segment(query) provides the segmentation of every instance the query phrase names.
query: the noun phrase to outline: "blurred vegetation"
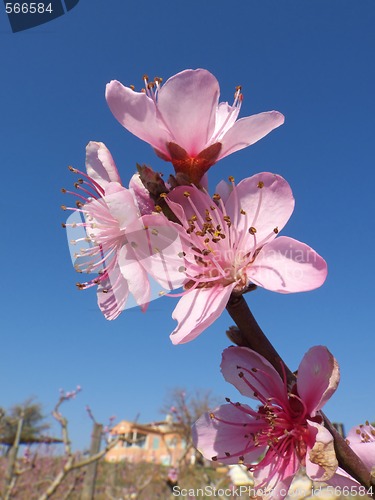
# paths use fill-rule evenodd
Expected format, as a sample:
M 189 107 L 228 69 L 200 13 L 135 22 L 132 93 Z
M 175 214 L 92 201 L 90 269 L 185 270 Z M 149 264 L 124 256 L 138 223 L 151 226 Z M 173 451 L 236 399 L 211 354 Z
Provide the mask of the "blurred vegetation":
M 8 411 L 0 407 L 0 444 L 6 446 L 5 450 L 12 446 L 14 442 L 17 430 L 18 423 L 22 415 L 23 418 L 23 423 L 20 441 L 20 444 L 26 444 L 39 443 L 49 439 L 51 439 L 42 434 L 50 428 L 50 425 L 46 422 L 42 411 L 42 407 L 40 403 L 34 401 L 34 399 L 28 399 L 23 403 L 12 406 Z

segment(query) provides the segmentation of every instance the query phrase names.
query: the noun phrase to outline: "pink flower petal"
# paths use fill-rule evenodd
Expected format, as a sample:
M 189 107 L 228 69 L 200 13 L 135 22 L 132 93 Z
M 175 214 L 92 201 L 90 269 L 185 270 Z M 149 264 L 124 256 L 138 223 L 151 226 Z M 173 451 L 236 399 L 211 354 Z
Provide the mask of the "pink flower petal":
M 166 290 L 170 291 L 181 287 L 186 280 L 184 263 L 183 246 L 179 237 L 180 225 L 167 220 L 163 214 L 143 216 L 141 220 L 137 221 L 127 229 L 127 238 L 138 260 L 146 271 Z
M 191 291 L 181 298 L 173 312 L 172 317 L 178 321 L 178 326 L 170 335 L 173 344 L 180 344 L 188 342 L 194 339 L 217 319 L 226 307 L 230 295 L 234 287 L 234 283 L 225 287 L 219 285 L 211 288 L 199 288 Z
M 215 125 L 215 117 L 219 94 L 219 86 L 215 77 L 209 71 L 202 69 L 195 70 L 185 70 L 173 76 L 161 87 L 158 97 L 158 106 L 163 122 L 168 130 L 174 135 L 171 141 L 176 143 L 188 152 L 191 157 L 198 155 L 206 146 L 213 132 Z
M 358 492 L 362 491 L 361 497 L 369 498 L 364 495 L 365 490 L 359 490 L 360 487 L 363 488 L 360 484 L 345 471 L 339 467 L 334 475 L 329 479 L 325 482 L 330 486 L 337 487 L 338 491 L 342 490 L 345 486 L 350 488 L 353 487 L 353 492 Z M 371 495 L 368 496 L 372 499 Z
M 375 428 L 371 425 L 367 424 L 352 428 L 349 432 L 347 436 L 347 440 L 350 446 L 368 468 L 370 472 L 375 466 Z
M 231 404 L 226 404 L 217 408 L 210 413 L 204 413 L 192 427 L 192 435 L 194 444 L 199 451 L 209 460 L 218 457 L 219 463 L 234 464 L 239 463 L 239 457 L 242 456 L 246 465 L 259 459 L 265 448 L 260 446 L 254 447 L 251 446 L 251 437 L 252 427 L 255 422 L 255 430 L 259 428 L 254 418 L 246 413 L 247 405 L 241 405 L 245 411 L 240 411 Z M 210 418 L 212 414 L 217 418 Z M 217 420 L 218 419 L 223 420 L 224 422 Z M 231 456 L 227 456 L 228 452 Z
M 254 263 L 248 269 L 247 274 L 249 279 L 253 282 L 269 290 L 281 293 L 289 293 L 309 291 L 319 287 L 324 283 L 327 275 L 327 265 L 323 258 L 310 247 L 303 243 L 288 237 L 279 237 L 263 247 L 257 256 Z
M 338 385 L 340 378 L 339 366 L 336 360 L 326 347 L 322 346 L 314 346 L 304 356 L 299 366 L 298 371 L 297 385 L 298 393 L 305 403 L 307 407 L 307 412 L 313 417 L 317 410 L 321 409 L 335 391 Z
M 138 305 L 141 306 L 142 311 L 145 312 L 147 308 L 150 298 L 150 284 L 146 272 L 137 260 L 130 246 L 126 245 L 119 250 L 118 257 L 118 263 L 122 275 L 126 281 L 130 292 L 134 297 Z
M 167 199 L 174 203 L 178 204 L 182 207 L 184 216 L 180 222 L 188 221 L 192 216 L 200 214 L 204 217 L 205 211 L 207 209 L 213 204 L 213 202 L 209 195 L 192 186 L 179 186 L 172 190 L 168 195 Z M 177 217 L 183 213 L 178 210 Z
M 105 188 L 109 182 L 117 182 L 121 184 L 121 180 L 117 168 L 110 152 L 103 143 L 91 141 L 86 147 L 86 168 L 88 175 L 102 187 Z
M 215 191 L 215 193 L 219 194 L 224 204 L 225 205 L 233 189 L 233 186 L 227 182 L 223 180 L 221 180 L 217 185 Z
M 262 394 L 266 398 L 272 398 L 272 400 L 287 404 L 288 399 L 286 390 L 283 382 L 280 376 L 273 366 L 262 356 L 254 351 L 246 347 L 229 347 L 223 351 L 222 357 L 221 370 L 225 380 L 235 386 L 239 391 L 242 394 L 253 399 L 259 399 L 259 397 L 254 395 L 254 389 L 258 394 Z M 249 387 L 245 380 L 249 381 L 254 388 Z M 244 373 L 243 377 L 239 377 L 239 373 Z
M 170 157 L 165 145 L 173 139 L 168 131 L 163 127 L 158 118 L 156 108 L 154 101 L 143 92 L 136 92 L 129 88 L 125 87 L 118 81 L 111 81 L 106 88 L 106 96 L 107 102 L 112 112 L 118 121 L 128 130 L 136 136 L 148 143 L 168 157 Z
M 321 425 L 315 422 L 307 420 L 308 428 L 309 432 L 312 437 L 312 446 L 307 446 L 306 463 L 306 472 L 309 478 L 315 481 L 325 481 L 331 478 L 336 472 L 338 465 L 334 447 L 334 442 L 333 437 L 329 431 Z
M 253 144 L 284 123 L 284 116 L 275 110 L 270 112 L 265 112 L 240 119 L 231 127 L 221 140 L 223 146 L 220 155 L 220 159 L 234 152 Z
M 228 214 L 231 218 L 232 222 L 238 220 L 238 230 L 248 232 L 250 227 L 256 228 L 256 232 L 253 237 L 250 233 L 248 237 L 250 248 L 255 244 L 258 249 L 266 241 L 270 241 L 276 237 L 276 231 L 280 231 L 285 225 L 289 219 L 294 209 L 294 198 L 290 187 L 286 180 L 278 175 L 267 172 L 263 172 L 242 180 L 233 190 L 225 204 Z M 239 216 L 240 208 L 247 213 Z
M 136 204 L 141 215 L 151 214 L 155 208 L 155 204 L 150 195 L 149 191 L 145 187 L 142 182 L 138 173 L 135 173 L 131 178 L 129 185 L 129 189 L 133 194 L 136 201 Z
M 110 273 L 109 279 L 104 280 L 98 285 L 97 292 L 98 306 L 107 320 L 115 320 L 125 308 L 129 293 L 127 282 L 123 277 L 118 266 L 116 266 Z
M 274 459 L 267 466 L 257 469 L 254 474 L 255 485 L 255 489 L 260 489 L 269 492 L 261 497 L 275 500 L 283 500 L 286 496 L 296 473 L 300 467 L 300 463 L 293 449 L 287 459 L 283 460 L 280 464 L 280 458 L 277 453 L 269 450 L 266 456 L 274 454 Z
M 133 196 L 131 192 L 116 182 L 112 182 L 106 186 L 104 199 L 112 216 L 118 221 L 119 229 L 124 229 L 133 222 L 138 219 L 139 216 L 137 208 L 135 204 Z
M 216 115 L 215 130 L 213 135 L 213 139 L 220 142 L 223 136 L 234 124 L 238 116 L 240 108 L 239 106 L 231 106 L 226 102 L 221 102 L 217 108 Z

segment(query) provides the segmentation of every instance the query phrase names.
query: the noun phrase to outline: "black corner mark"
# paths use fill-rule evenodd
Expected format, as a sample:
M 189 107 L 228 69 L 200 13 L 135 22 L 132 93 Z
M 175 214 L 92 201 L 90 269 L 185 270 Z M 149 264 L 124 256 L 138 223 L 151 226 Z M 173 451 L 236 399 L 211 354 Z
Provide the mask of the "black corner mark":
M 5 9 L 9 19 L 12 31 L 17 32 L 26 30 L 35 27 L 53 20 L 65 14 L 65 11 L 69 11 L 79 3 L 79 0 L 11 0 L 12 1 L 3 0 Z
M 65 4 L 67 11 L 69 11 L 78 4 L 79 0 L 65 0 Z

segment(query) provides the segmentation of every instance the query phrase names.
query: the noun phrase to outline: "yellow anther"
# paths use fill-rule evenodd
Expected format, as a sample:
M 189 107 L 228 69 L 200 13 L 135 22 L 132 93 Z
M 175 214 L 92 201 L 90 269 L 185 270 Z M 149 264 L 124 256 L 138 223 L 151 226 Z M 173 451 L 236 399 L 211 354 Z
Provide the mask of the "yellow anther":
M 253 235 L 257 232 L 256 228 L 252 226 L 252 227 L 249 228 L 249 233 Z
M 264 182 L 263 181 L 259 181 L 257 185 L 258 188 L 260 189 L 264 187 Z

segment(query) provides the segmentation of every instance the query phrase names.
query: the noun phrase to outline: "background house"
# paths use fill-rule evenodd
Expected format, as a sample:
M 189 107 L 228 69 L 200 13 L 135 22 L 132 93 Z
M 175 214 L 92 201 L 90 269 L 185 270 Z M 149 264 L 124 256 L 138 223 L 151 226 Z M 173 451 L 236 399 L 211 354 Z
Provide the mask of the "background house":
M 140 424 L 123 420 L 112 429 L 111 433 L 113 437 L 120 435 L 121 437 L 119 443 L 106 454 L 105 459 L 110 462 L 118 462 L 124 460 L 131 462 L 139 462 L 143 461 L 157 463 L 170 466 L 177 466 L 179 460 L 186 454 L 186 443 L 181 434 L 181 429 L 167 417 L 166 421 L 157 422 L 146 424 Z

